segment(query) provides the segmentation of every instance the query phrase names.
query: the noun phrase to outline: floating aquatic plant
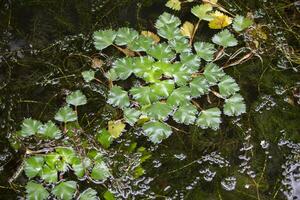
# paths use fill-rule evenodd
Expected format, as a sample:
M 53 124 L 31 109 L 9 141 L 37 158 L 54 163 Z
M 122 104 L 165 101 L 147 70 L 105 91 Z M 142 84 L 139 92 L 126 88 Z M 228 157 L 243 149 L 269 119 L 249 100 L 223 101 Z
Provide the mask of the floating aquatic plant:
M 180 18 L 165 12 L 157 20 L 155 24 L 158 36 L 162 38 L 155 41 L 149 35 L 141 34 L 130 28 L 121 28 L 117 31 L 111 30 L 101 30 L 94 33 L 94 42 L 96 49 L 102 50 L 112 45 L 118 48 L 124 47 L 133 52 L 133 55 L 116 59 L 108 72 L 107 76 L 113 84 L 108 95 L 108 103 L 123 110 L 125 122 L 132 126 L 142 118 L 148 118 L 142 126 L 144 133 L 153 143 L 158 143 L 171 135 L 172 129 L 168 122 L 171 116 L 178 124 L 196 125 L 204 129 L 209 128 L 216 130 L 220 127 L 222 113 L 228 116 L 239 116 L 246 111 L 243 97 L 238 93 L 240 89 L 235 80 L 224 72 L 222 67 L 213 62 L 218 59 L 215 55 L 219 53 L 218 46 L 222 48 L 222 52 L 225 48 L 236 46 L 238 42 L 234 35 L 227 29 L 221 31 L 213 36 L 211 41 L 192 42 L 196 27 L 189 22 L 185 22 L 181 28 Z M 232 23 L 232 19 L 219 11 L 213 12 L 216 2 L 201 4 L 193 7 L 191 11 L 199 20 L 205 20 L 210 22 L 210 28 L 221 29 L 228 26 Z M 224 102 L 223 106 L 219 107 L 214 106 L 202 107 L 200 99 L 212 93 Z M 244 17 L 238 16 L 234 19 L 233 28 L 237 31 L 242 31 L 251 25 L 250 20 Z M 118 83 L 133 76 L 139 81 L 129 89 L 122 88 Z M 167 6 L 179 11 L 181 2 L 168 0 Z M 87 79 L 87 73 L 82 75 Z M 105 137 L 104 132 L 101 137 Z

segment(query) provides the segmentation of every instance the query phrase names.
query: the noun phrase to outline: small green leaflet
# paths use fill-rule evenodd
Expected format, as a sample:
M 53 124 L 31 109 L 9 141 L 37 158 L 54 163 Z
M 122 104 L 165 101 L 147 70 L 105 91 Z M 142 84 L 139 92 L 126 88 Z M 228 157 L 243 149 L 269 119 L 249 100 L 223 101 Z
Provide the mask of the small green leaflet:
M 62 182 L 54 187 L 52 191 L 52 194 L 56 196 L 58 199 L 63 200 L 70 200 L 72 199 L 74 195 L 76 190 L 77 184 L 75 181 L 65 181 L 67 182 Z
M 200 56 L 195 55 L 191 53 L 181 53 L 180 56 L 180 63 L 184 65 L 185 66 L 186 66 L 187 71 L 191 74 L 197 72 L 199 69 L 201 62 Z
M 134 51 L 146 51 L 151 48 L 151 47 L 154 43 L 153 39 L 149 38 L 151 37 L 146 37 L 142 35 L 139 36 L 139 37 L 130 43 L 128 44 L 128 48 Z
M 173 65 L 173 73 L 172 75 L 176 84 L 179 86 L 185 86 L 187 83 L 191 78 L 191 73 L 190 75 L 189 71 L 185 65 L 180 65 L 181 64 L 177 65 Z
M 57 182 L 58 178 L 58 175 L 56 169 L 53 169 L 48 166 L 49 165 L 44 165 L 44 166 L 40 173 L 40 177 L 45 181 L 48 183 L 53 183 Z
M 116 74 L 119 79 L 124 80 L 128 78 L 133 72 L 133 65 L 132 58 L 128 57 L 123 58 L 119 59 L 118 59 L 114 62 L 112 70 L 113 69 L 114 69 Z
M 195 50 L 198 56 L 206 61 L 212 61 L 214 58 L 214 54 L 216 51 L 215 46 L 214 48 L 214 44 L 209 43 L 205 42 L 195 42 L 194 45 Z
M 165 121 L 168 117 L 170 113 L 171 115 L 172 109 L 173 108 L 165 103 L 159 102 L 153 104 L 145 110 L 146 114 L 153 119 L 160 121 L 160 120 Z
M 85 105 L 87 103 L 87 99 L 85 95 L 79 90 L 77 90 L 73 92 L 67 96 L 66 101 L 68 104 L 76 106 Z
M 153 93 L 153 92 L 150 87 L 146 86 L 144 87 L 133 87 L 130 91 L 130 92 L 134 99 L 138 101 L 141 105 L 148 105 L 152 103 L 150 102 L 154 102 L 158 100 L 158 98 L 157 94 Z
M 39 129 L 42 124 L 40 121 L 34 120 L 30 118 L 26 118 L 28 119 L 24 119 L 22 124 L 21 127 L 21 131 L 19 132 L 20 136 L 24 137 L 28 137 L 37 133 Z
M 107 148 L 105 149 L 109 148 L 113 140 L 112 136 L 111 135 L 106 129 L 102 129 L 99 133 L 98 132 L 96 138 L 99 143 L 105 148 Z
M 227 97 L 234 94 L 240 90 L 239 86 L 238 85 L 233 78 L 227 75 L 225 75 L 221 80 L 219 84 L 218 85 L 220 94 L 224 97 Z
M 94 32 L 94 44 L 97 50 L 102 50 L 107 47 L 113 44 L 114 41 L 116 37 L 116 32 L 110 29 L 109 30 L 105 30 L 99 31 Z
M 84 81 L 88 83 L 89 82 L 90 82 L 95 79 L 95 71 L 93 70 L 86 70 L 88 71 L 84 71 L 81 73 L 84 80 Z
M 116 44 L 119 45 L 127 45 L 134 41 L 134 40 L 138 38 L 139 35 L 137 31 L 131 28 L 123 27 L 124 28 L 119 28 L 118 32 L 117 30 L 117 35 L 115 41 Z
M 238 116 L 244 113 L 246 113 L 246 105 L 245 105 L 243 97 L 239 94 L 234 94 L 233 96 L 228 99 L 225 100 L 224 109 L 224 114 L 228 116 Z
M 191 94 L 193 98 L 195 98 L 200 97 L 200 96 L 208 93 L 210 88 L 210 86 L 208 82 L 205 78 L 204 76 L 199 76 L 195 78 L 190 82 Z
M 36 183 L 33 181 L 29 181 L 26 186 L 26 199 L 29 200 L 43 200 L 48 199 L 49 195 L 49 192 L 40 184 Z
M 166 4 L 166 7 L 168 7 L 174 10 L 179 11 L 181 8 L 181 2 L 178 0 L 168 0 Z
M 104 193 L 104 195 L 103 196 L 105 200 L 115 200 L 115 198 L 113 194 L 108 190 Z
M 87 189 L 81 193 L 79 197 L 78 196 L 78 200 L 99 200 L 98 196 L 97 198 L 97 192 L 93 189 L 89 188 Z
M 189 87 L 185 86 L 177 88 L 173 91 L 167 100 L 167 104 L 168 104 L 174 107 L 179 105 L 183 105 L 188 104 L 191 98 L 191 89 Z
M 96 162 L 92 170 L 91 175 L 91 176 L 94 180 L 99 181 L 105 180 L 111 175 L 109 169 L 106 164 L 102 161 L 97 161 L 99 162 Z
M 72 168 L 74 172 L 74 173 L 78 178 L 82 178 L 85 174 L 85 168 L 84 164 L 80 158 L 78 157 L 74 157 L 72 160 Z
M 133 108 L 128 108 L 124 109 L 124 116 L 125 122 L 132 126 L 134 126 L 134 125 L 138 120 L 140 116 L 142 113 L 140 111 Z
M 196 118 L 196 114 L 198 113 L 197 109 L 194 105 L 190 104 L 186 104 L 188 105 L 183 105 L 179 107 L 176 111 L 173 116 L 173 119 L 178 123 L 182 123 L 186 125 L 193 124 L 195 122 Z
M 230 31 L 226 29 L 218 33 L 213 36 L 212 40 L 215 44 L 225 47 L 225 48 L 228 47 L 236 46 L 238 43 L 238 42 L 232 33 L 228 32 Z
M 204 73 L 203 73 L 205 77 L 210 84 L 211 85 L 213 85 L 217 83 L 225 74 L 222 68 L 219 68 L 216 64 L 212 63 L 208 63 L 205 67 Z
M 203 4 L 195 6 L 191 9 L 192 14 L 193 14 L 200 19 L 203 20 L 209 21 L 213 19 L 213 16 L 209 14 L 212 10 L 213 9 L 211 5 L 207 3 L 208 4 Z
M 59 128 L 51 121 L 48 121 L 47 123 L 41 126 L 40 127 L 38 133 L 42 135 L 43 137 L 53 139 L 57 139 L 61 137 L 61 132 Z
M 75 111 L 70 107 L 69 106 L 65 106 L 61 108 L 60 108 L 58 112 L 56 114 L 54 118 L 55 118 L 55 120 L 66 123 L 69 122 L 76 121 L 77 119 L 77 115 Z
M 26 159 L 25 164 L 24 170 L 26 175 L 28 178 L 32 178 L 38 175 L 39 174 L 43 167 L 44 162 L 44 158 L 41 156 L 34 156 Z
M 204 129 L 211 128 L 214 130 L 220 129 L 219 128 L 221 121 L 221 117 L 220 119 L 221 113 L 221 112 L 219 108 L 215 107 L 216 108 L 212 108 L 205 110 L 201 111 L 199 116 L 197 120 L 196 119 L 196 124 L 202 128 Z
M 173 66 L 178 65 L 179 65 L 180 68 L 180 64 L 178 63 L 173 63 L 173 64 L 169 62 L 158 61 L 158 62 L 153 63 L 152 69 L 153 68 L 154 70 L 158 70 L 160 71 L 166 76 L 170 78 L 170 76 L 171 78 L 174 72 L 174 68 L 177 68 Z
M 60 155 L 56 153 L 52 152 L 53 153 L 49 153 L 44 156 L 45 162 L 50 168 L 55 168 L 58 161 L 60 157 Z
M 110 91 L 109 93 L 107 102 L 112 105 L 120 108 L 124 108 L 129 106 L 130 104 L 128 95 L 126 91 L 122 90 L 122 88 L 118 86 L 113 86 Z
M 153 70 L 149 70 L 143 74 L 143 79 L 148 83 L 152 83 L 159 82 L 159 79 L 162 77 L 163 71 L 162 71 L 158 69 L 151 69 Z
M 161 142 L 164 139 L 168 138 L 172 133 L 172 129 L 166 124 L 161 122 L 153 121 L 154 122 L 149 122 L 144 124 L 142 128 L 143 128 L 145 134 L 150 140 L 151 141 L 156 144 Z
M 73 148 L 69 147 L 58 147 L 55 149 L 57 153 L 60 153 L 58 154 L 62 157 L 63 161 L 65 161 L 70 164 L 72 164 L 72 161 L 75 156 L 75 152 L 74 152 Z
M 178 27 L 181 23 L 180 19 L 179 18 L 166 12 L 159 16 L 159 17 L 155 24 L 156 29 L 157 27 L 157 32 L 160 36 L 169 40 L 171 40 L 177 37 L 181 37 L 180 29 Z
M 250 19 L 243 16 L 237 15 L 234 20 L 233 24 L 233 28 L 235 31 L 240 32 L 246 29 L 252 25 L 253 23 L 254 22 Z
M 182 36 L 183 37 L 180 37 L 173 39 L 169 41 L 169 44 L 173 50 L 177 53 L 190 53 L 192 51 L 190 46 L 189 45 L 189 40 L 186 38 Z
M 171 80 L 165 80 L 154 84 L 150 86 L 153 92 L 161 97 L 166 98 L 170 95 L 175 88 L 175 85 L 173 81 Z
M 133 66 L 133 71 L 136 76 L 140 78 L 144 78 L 144 73 L 149 71 L 151 68 L 154 62 L 154 59 L 152 57 L 148 56 L 143 56 L 145 57 L 135 57 L 133 58 L 133 62 L 134 68 Z
M 172 59 L 176 56 L 175 54 L 169 46 L 165 43 L 160 43 L 154 46 L 150 49 L 149 48 L 148 54 L 157 59 L 163 61 L 167 61 Z

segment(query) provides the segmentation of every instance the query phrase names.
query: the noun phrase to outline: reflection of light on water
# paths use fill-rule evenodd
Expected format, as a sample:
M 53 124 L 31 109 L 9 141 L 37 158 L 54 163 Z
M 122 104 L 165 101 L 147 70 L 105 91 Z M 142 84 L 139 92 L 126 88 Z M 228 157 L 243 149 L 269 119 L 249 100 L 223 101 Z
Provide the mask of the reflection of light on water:
M 231 191 L 235 189 L 236 185 L 237 182 L 235 177 L 228 177 L 226 178 L 222 181 L 221 182 L 222 187 L 226 190 L 229 191 Z

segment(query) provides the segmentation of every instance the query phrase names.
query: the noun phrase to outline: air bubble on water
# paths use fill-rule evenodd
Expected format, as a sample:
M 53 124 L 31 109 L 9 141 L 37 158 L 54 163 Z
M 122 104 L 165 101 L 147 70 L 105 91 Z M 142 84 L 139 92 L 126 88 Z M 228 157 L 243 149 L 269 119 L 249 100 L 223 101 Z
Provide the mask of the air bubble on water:
M 185 160 L 186 159 L 186 155 L 182 153 L 180 154 L 174 154 L 174 157 L 180 160 Z
M 263 149 L 267 149 L 269 147 L 269 143 L 267 141 L 263 140 L 260 142 L 260 144 Z
M 210 182 L 212 181 L 216 174 L 216 172 L 213 172 L 209 169 L 203 169 L 205 170 L 200 170 L 199 173 L 205 175 L 203 177 L 205 181 Z
M 236 178 L 234 177 L 229 177 L 225 178 L 225 179 L 221 181 L 221 184 L 224 189 L 228 191 L 231 191 L 235 189 L 236 185 Z

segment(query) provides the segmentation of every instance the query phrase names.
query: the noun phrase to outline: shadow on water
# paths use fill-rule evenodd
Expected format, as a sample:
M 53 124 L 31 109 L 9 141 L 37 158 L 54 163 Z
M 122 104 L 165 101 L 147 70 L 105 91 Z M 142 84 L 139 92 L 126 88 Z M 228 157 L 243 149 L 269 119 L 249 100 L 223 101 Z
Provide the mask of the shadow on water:
M 141 136 L 137 139 L 124 137 L 120 140 L 126 143 L 133 140 L 141 146 L 148 146 L 153 155 L 145 164 L 146 174 L 143 178 L 136 180 L 125 180 L 129 188 L 118 188 L 121 196 L 133 199 L 147 199 L 151 197 L 159 199 L 251 199 L 267 200 L 272 199 L 293 199 L 292 196 L 297 196 L 300 200 L 300 184 L 299 180 L 300 170 L 300 82 L 298 69 L 299 64 L 299 6 L 299 2 L 275 0 L 271 2 L 260 0 L 246 2 L 241 0 L 229 1 L 225 0 L 220 2 L 233 13 L 244 14 L 249 12 L 262 27 L 262 33 L 266 33 L 266 38 L 257 41 L 261 43 L 262 61 L 258 56 L 240 66 L 227 69 L 227 72 L 235 78 L 241 87 L 241 93 L 246 99 L 247 113 L 239 118 L 227 118 L 220 131 L 215 132 L 202 130 L 196 127 L 181 127 L 189 133 L 176 132 L 159 146 L 152 146 Z M 16 153 L 9 145 L 9 141 L 15 131 L 19 129 L 21 121 L 27 117 L 48 121 L 64 102 L 65 95 L 70 91 L 82 88 L 89 100 L 89 105 L 82 109 L 96 119 L 93 123 L 104 124 L 117 112 L 105 103 L 107 89 L 100 85 L 83 83 L 80 73 L 91 65 L 90 60 L 84 56 L 96 54 L 90 35 L 96 30 L 112 27 L 128 26 L 141 30 L 154 30 L 154 22 L 158 15 L 167 10 L 161 0 L 142 0 L 138 1 L 122 0 L 111 1 L 107 0 L 83 1 L 78 0 L 62 1 L 46 1 L 42 0 L 12 1 L 1 1 L 0 16 L 0 27 L 1 33 L 0 50 L 0 199 L 15 199 L 18 195 L 11 190 L 7 182 L 23 158 L 20 152 Z M 175 13 L 183 19 L 190 19 L 189 7 L 183 7 L 183 12 Z M 202 38 L 207 37 L 207 30 L 201 28 L 197 37 Z M 117 54 L 113 51 L 111 57 L 105 62 L 111 62 Z M 25 184 L 25 176 L 20 176 L 18 182 Z M 127 162 L 129 158 L 119 158 L 120 162 Z M 83 124 L 90 122 L 81 115 Z M 87 133 L 94 130 L 87 129 Z

